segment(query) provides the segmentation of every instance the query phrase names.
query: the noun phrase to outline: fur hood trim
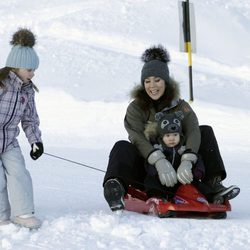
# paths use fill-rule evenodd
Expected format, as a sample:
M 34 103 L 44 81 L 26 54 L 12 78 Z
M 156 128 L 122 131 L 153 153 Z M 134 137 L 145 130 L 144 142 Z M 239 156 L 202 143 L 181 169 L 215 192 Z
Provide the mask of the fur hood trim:
M 172 103 L 176 103 L 177 102 L 175 101 L 180 99 L 180 94 L 179 83 L 174 80 L 173 78 L 169 78 L 169 80 L 166 84 L 166 90 L 164 94 L 165 98 L 163 98 L 163 99 L 164 104 L 163 107 L 171 107 L 172 105 Z M 131 94 L 131 98 L 134 99 L 137 104 L 144 110 L 146 110 L 152 106 L 153 102 L 153 101 L 147 94 L 143 86 L 140 84 L 141 85 L 137 85 L 132 89 Z
M 145 127 L 144 134 L 147 139 L 147 140 L 151 141 L 150 140 L 157 138 L 158 134 L 157 126 L 157 122 L 149 122 Z

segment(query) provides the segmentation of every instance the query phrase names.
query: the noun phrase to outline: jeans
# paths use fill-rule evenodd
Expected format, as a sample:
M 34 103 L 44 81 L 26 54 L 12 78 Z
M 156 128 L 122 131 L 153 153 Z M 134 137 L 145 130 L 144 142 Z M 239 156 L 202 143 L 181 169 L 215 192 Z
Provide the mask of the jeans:
M 18 216 L 20 215 L 34 213 L 33 189 L 31 176 L 25 166 L 25 162 L 20 148 L 16 147 L 6 152 L 0 154 L 0 220 L 4 220 L 9 219 L 11 215 L 14 216 Z

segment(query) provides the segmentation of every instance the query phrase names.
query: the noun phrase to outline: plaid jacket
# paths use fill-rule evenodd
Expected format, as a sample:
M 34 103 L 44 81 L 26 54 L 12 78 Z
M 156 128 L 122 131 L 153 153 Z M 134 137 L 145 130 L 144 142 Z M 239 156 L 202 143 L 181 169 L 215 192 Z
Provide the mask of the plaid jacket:
M 24 85 L 17 75 L 11 71 L 6 79 L 2 81 L 4 87 L 0 89 L 0 153 L 5 152 L 15 147 L 19 146 L 18 142 L 16 138 L 19 134 L 20 130 L 18 126 L 20 122 L 23 130 L 30 144 L 37 142 L 41 142 L 41 132 L 39 129 L 39 118 L 36 109 L 34 97 L 35 95 L 32 82 Z

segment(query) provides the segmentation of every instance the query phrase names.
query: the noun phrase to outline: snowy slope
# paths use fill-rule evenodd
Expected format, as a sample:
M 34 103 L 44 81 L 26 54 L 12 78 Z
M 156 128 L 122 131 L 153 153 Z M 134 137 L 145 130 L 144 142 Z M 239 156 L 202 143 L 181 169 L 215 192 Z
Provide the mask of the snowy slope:
M 120 217 L 111 213 L 102 195 L 102 185 L 103 173 L 45 155 L 35 162 L 29 158 L 29 146 L 22 133 L 20 139 L 28 168 L 33 178 L 36 213 L 43 221 L 42 228 L 34 232 L 23 229 L 19 229 L 12 225 L 0 229 L 0 249 L 28 250 L 39 249 L 77 250 L 82 249 L 197 249 L 230 249 L 249 249 L 250 237 L 250 206 L 248 202 L 250 198 L 249 178 L 250 152 L 250 97 L 250 4 L 248 0 L 225 0 L 202 1 L 194 0 L 195 5 L 198 51 L 193 57 L 194 96 L 196 100 L 191 104 L 198 116 L 201 124 L 211 124 L 215 131 L 228 172 L 228 177 L 225 181 L 225 185 L 238 184 L 241 188 L 241 195 L 231 202 L 233 210 L 228 215 L 228 219 L 222 221 L 178 219 L 162 219 L 125 212 Z M 116 140 L 127 139 L 127 135 L 123 127 L 123 117 L 130 99 L 129 91 L 140 79 L 141 62 L 139 58 L 144 49 L 153 44 L 162 43 L 168 48 L 172 59 L 170 66 L 172 76 L 180 82 L 183 97 L 188 99 L 187 55 L 178 51 L 178 43 L 179 31 L 177 1 L 151 0 L 51 0 L 29 1 L 12 0 L 0 2 L 0 67 L 4 66 L 5 60 L 10 48 L 8 44 L 12 33 L 20 26 L 30 27 L 37 34 L 38 40 L 37 50 L 41 63 L 34 80 L 40 88 L 40 92 L 37 96 L 37 106 L 41 120 L 41 126 L 46 152 L 105 170 L 107 165 L 109 151 Z

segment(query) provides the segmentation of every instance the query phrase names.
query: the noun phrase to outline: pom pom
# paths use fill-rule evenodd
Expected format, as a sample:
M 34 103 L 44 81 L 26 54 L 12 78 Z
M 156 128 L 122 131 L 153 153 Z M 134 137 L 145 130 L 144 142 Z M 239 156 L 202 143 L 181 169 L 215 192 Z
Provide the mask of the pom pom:
M 33 47 L 35 45 L 36 41 L 36 39 L 34 35 L 29 29 L 21 28 L 16 32 L 14 33 L 11 42 L 10 40 L 10 44 L 15 46 L 16 45 L 26 46 Z
M 170 61 L 170 57 L 168 51 L 161 45 L 157 45 L 159 46 L 154 46 L 146 50 L 145 51 L 142 56 L 141 59 L 144 63 L 148 62 L 152 60 L 157 60 L 161 61 L 165 63 L 168 63 Z

